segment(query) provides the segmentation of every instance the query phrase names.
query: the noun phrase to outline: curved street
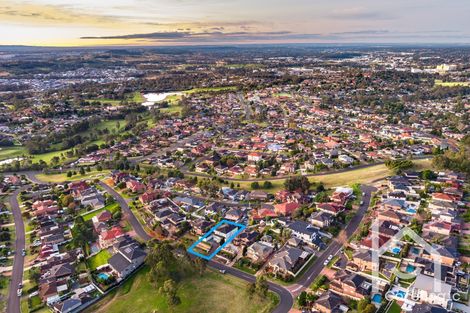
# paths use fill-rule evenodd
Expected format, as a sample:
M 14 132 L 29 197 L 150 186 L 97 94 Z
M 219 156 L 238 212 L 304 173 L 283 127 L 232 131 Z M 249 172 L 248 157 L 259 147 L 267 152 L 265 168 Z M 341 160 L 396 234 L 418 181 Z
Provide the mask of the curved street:
M 15 242 L 15 252 L 11 276 L 7 307 L 7 313 L 20 313 L 20 298 L 17 294 L 18 285 L 23 281 L 24 257 L 21 252 L 25 247 L 25 230 L 20 207 L 17 198 L 20 192 L 27 189 L 30 185 L 26 185 L 14 191 L 9 197 L 9 202 L 14 219 L 16 239 Z

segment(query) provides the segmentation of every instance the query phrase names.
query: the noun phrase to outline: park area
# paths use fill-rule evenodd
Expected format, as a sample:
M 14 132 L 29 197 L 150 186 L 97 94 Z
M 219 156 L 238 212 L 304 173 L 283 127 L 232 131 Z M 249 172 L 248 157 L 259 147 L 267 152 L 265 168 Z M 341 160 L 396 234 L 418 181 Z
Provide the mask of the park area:
M 263 313 L 271 312 L 277 302 L 276 296 L 271 294 L 267 298 L 254 297 L 250 299 L 247 293 L 248 284 L 243 281 L 228 275 L 223 275 L 207 269 L 203 276 L 195 275 L 185 278 L 179 283 L 178 294 L 181 299 L 181 303 L 172 307 L 169 306 L 164 295 L 160 294 L 157 289 L 149 281 L 148 276 L 149 268 L 145 267 L 121 286 L 112 292 L 101 301 L 84 311 L 90 313 L 112 313 L 135 312 L 137 307 L 139 312 L 177 313 L 182 312 L 203 313 L 208 312 L 229 313 Z
M 322 182 L 326 187 L 331 188 L 341 186 L 348 186 L 354 183 L 369 184 L 395 174 L 384 164 L 379 164 L 366 167 L 337 172 L 331 171 L 330 173 L 320 174 L 308 175 L 310 182 Z M 272 182 L 272 188 L 266 189 L 261 187 L 260 190 L 264 190 L 268 192 L 275 192 L 284 189 L 284 185 L 285 179 L 279 179 L 267 178 L 259 183 L 262 187 L 264 180 Z M 431 168 L 432 166 L 432 162 L 430 158 L 428 159 L 421 159 L 413 160 L 413 169 L 418 171 Z M 253 181 L 232 180 L 229 182 L 239 183 L 241 188 L 248 189 L 252 189 L 251 185 Z

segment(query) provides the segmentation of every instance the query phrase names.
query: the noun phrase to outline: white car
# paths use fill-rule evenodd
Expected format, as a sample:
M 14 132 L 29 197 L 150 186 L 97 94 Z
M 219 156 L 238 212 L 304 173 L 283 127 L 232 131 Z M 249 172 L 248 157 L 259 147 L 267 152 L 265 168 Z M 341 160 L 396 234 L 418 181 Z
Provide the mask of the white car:
M 329 261 L 328 259 L 324 261 L 323 265 L 326 266 L 328 266 L 326 265 L 330 262 Z
M 17 291 L 17 296 L 20 297 L 21 297 L 22 293 L 22 289 L 20 287 Z

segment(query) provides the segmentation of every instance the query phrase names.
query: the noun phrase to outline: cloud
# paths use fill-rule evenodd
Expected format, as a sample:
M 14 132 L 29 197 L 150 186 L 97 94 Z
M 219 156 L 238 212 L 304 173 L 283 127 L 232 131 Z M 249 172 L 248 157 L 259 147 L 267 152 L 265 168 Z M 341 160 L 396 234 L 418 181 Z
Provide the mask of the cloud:
M 100 25 L 103 27 L 109 26 L 110 24 L 115 26 L 121 22 L 120 20 L 110 16 L 91 14 L 65 7 L 66 6 L 37 4 L 27 2 L 25 3 L 19 3 L 6 0 L 0 2 L 0 21 L 5 22 L 10 22 L 22 24 L 39 25 L 77 25 L 96 26 Z
M 95 39 L 106 40 L 111 39 L 130 40 L 141 39 L 171 41 L 211 41 L 230 40 L 234 41 L 251 40 L 287 39 L 298 38 L 308 36 L 319 36 L 319 34 L 294 34 L 288 31 L 258 32 L 247 32 L 243 31 L 237 32 L 222 32 L 220 29 L 215 31 L 193 32 L 185 31 L 159 32 L 136 34 L 131 34 L 111 36 L 91 36 L 81 37 L 81 39 Z

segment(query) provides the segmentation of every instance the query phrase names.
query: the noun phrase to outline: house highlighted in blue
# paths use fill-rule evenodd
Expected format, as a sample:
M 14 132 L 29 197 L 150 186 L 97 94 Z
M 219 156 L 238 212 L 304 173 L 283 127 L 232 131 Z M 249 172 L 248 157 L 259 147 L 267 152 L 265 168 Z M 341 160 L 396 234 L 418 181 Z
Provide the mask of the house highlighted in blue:
M 206 260 L 210 260 L 227 245 L 237 236 L 246 229 L 246 225 L 241 224 L 237 223 L 227 220 L 221 220 L 220 222 L 211 228 L 208 232 L 192 245 L 188 249 L 187 251 L 192 254 Z M 214 239 L 216 242 L 220 239 L 224 240 L 222 244 L 214 251 L 209 255 L 205 255 L 193 250 L 202 242 L 210 239 Z

